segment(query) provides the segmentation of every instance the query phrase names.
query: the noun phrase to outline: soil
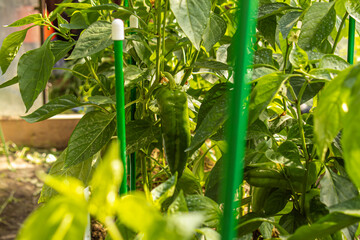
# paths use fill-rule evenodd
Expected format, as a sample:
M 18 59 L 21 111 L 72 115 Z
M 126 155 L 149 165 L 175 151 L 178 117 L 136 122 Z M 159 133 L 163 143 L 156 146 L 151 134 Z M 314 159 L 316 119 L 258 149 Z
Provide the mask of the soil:
M 36 176 L 36 172 L 45 169 L 45 166 L 31 163 L 19 158 L 15 160 L 11 159 L 14 169 L 13 171 L 9 170 L 9 166 L 4 156 L 0 156 L 0 240 L 10 240 L 15 239 L 17 232 L 28 215 L 38 206 L 37 202 L 42 186 L 42 184 Z

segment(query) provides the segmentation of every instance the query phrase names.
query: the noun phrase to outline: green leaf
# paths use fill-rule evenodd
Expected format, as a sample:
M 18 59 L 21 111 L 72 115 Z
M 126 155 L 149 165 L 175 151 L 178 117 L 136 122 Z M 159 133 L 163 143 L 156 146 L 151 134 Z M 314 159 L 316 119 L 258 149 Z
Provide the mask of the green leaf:
M 327 54 L 322 57 L 319 64 L 319 68 L 337 70 L 343 70 L 352 65 L 350 65 L 350 64 L 340 57 L 335 55 L 329 54 Z
M 185 168 L 184 172 L 178 180 L 177 184 L 176 189 L 182 191 L 186 195 L 198 194 L 202 194 L 202 191 L 201 186 L 198 179 L 195 176 L 189 168 Z
M 124 172 L 124 168 L 120 159 L 119 158 L 119 147 L 117 140 L 115 140 L 109 146 L 103 159 L 97 167 L 90 182 L 91 190 L 91 196 L 89 202 L 89 209 L 90 213 L 94 215 L 102 221 L 105 221 L 107 217 L 115 215 L 116 211 L 116 197 L 118 194 L 119 188 L 122 181 Z
M 279 21 L 279 26 L 280 32 L 281 32 L 284 39 L 287 38 L 294 25 L 298 22 L 299 19 L 302 14 L 302 12 L 297 11 L 287 12 L 284 16 L 282 16 Z
M 13 85 L 18 83 L 18 76 L 16 76 L 10 80 L 7 81 L 1 84 L 0 85 L 0 89 L 3 88 Z
M 342 229 L 346 227 L 354 224 L 360 221 L 360 218 L 351 216 L 336 212 L 331 213 L 322 218 L 318 221 L 311 225 L 305 225 L 297 229 L 293 235 L 288 238 L 288 240 L 301 240 L 306 239 L 310 240 L 317 239 L 325 237 Z
M 63 178 L 61 179 L 66 179 L 72 177 L 81 180 L 86 187 L 90 179 L 92 172 L 92 163 L 94 159 L 91 158 L 77 165 L 70 168 L 64 169 L 65 162 L 67 150 L 65 149 L 61 154 L 57 160 L 51 167 L 49 174 L 52 176 L 57 176 Z M 40 197 L 37 203 L 41 203 L 48 202 L 52 198 L 58 194 L 54 189 L 49 186 L 45 184 L 42 189 Z
M 89 97 L 88 98 L 89 103 L 91 103 L 99 105 L 113 104 L 117 104 L 116 103 L 112 98 L 105 96 L 100 95 L 97 95 Z
M 265 152 L 266 157 L 273 162 L 276 163 L 286 166 L 298 168 L 303 168 L 303 166 L 300 160 L 300 155 L 299 150 L 296 144 L 290 141 L 286 141 L 280 145 L 276 153 L 274 150 L 270 149 Z
M 115 113 L 109 114 L 97 111 L 93 111 L 86 114 L 79 122 L 75 128 L 69 140 L 66 159 L 65 162 L 65 168 L 75 165 L 89 158 L 99 151 L 103 146 L 107 144 L 113 135 L 116 128 Z
M 102 10 L 106 10 L 115 11 L 119 9 L 120 7 L 120 6 L 114 3 L 109 3 L 111 4 L 103 4 L 95 6 L 92 7 L 87 10 L 95 10 L 97 11 Z
M 198 61 L 192 66 L 195 68 L 203 68 L 215 70 L 228 70 L 230 68 L 227 64 L 220 62 L 211 60 L 209 61 Z
M 280 219 L 279 223 L 286 231 L 290 233 L 294 233 L 296 229 L 297 229 L 301 226 L 307 224 L 307 222 L 304 216 L 300 214 L 297 210 L 294 209 L 293 211 L 288 214 L 284 214 Z
M 267 4 L 264 4 L 259 7 L 258 12 L 258 20 L 261 20 L 267 18 L 267 17 L 279 14 L 286 10 L 293 9 L 295 9 L 294 8 L 285 3 L 271 3 Z
M 336 13 L 334 9 L 334 2 L 327 3 L 323 2 L 314 2 L 310 8 L 309 8 L 305 14 L 304 19 L 302 22 L 301 32 L 300 34 L 298 43 L 301 48 L 305 50 L 309 50 L 315 47 L 319 47 L 324 39 L 328 37 L 332 31 L 335 25 L 336 17 Z
M 305 68 L 308 64 L 308 57 L 306 52 L 302 49 L 295 43 L 294 42 L 293 47 L 290 53 L 289 58 L 290 63 L 296 68 Z
M 65 57 L 68 52 L 72 49 L 75 44 L 75 42 L 71 42 L 56 40 L 58 41 L 53 41 L 50 43 L 50 47 L 53 54 L 55 58 L 55 63 L 59 61 L 61 59 Z
M 258 64 L 262 64 L 273 65 L 273 60 L 272 56 L 273 52 L 271 49 L 266 48 L 262 48 L 254 52 L 254 58 L 253 63 L 254 65 Z
M 174 192 L 175 192 L 175 188 L 177 181 L 177 173 L 161 184 L 155 188 L 151 191 L 152 198 L 154 202 L 155 206 L 156 206 L 160 209 L 163 202 L 167 199 L 173 196 Z
M 228 93 L 231 87 L 231 85 L 227 83 L 221 83 L 213 86 L 210 90 L 206 92 L 204 99 L 200 107 L 197 120 L 197 125 L 196 129 L 198 129 L 202 122 L 205 118 L 207 114 L 222 97 Z
M 2 74 L 6 74 L 5 73 L 13 60 L 16 56 L 26 36 L 27 32 L 31 27 L 30 27 L 23 30 L 11 33 L 3 40 L 0 51 L 0 65 L 2 72 Z
M 171 204 L 168 209 L 168 214 L 173 214 L 177 212 L 188 212 L 187 204 L 185 198 L 183 191 L 181 190 L 177 197 L 175 199 Z
M 72 53 L 68 59 L 76 59 L 81 58 L 92 55 L 101 51 L 110 46 L 113 42 L 111 38 L 111 23 L 103 21 L 97 21 L 88 27 L 81 35 L 75 46 L 75 48 Z
M 70 23 L 68 23 L 60 24 L 60 27 L 66 29 L 85 29 L 89 26 L 88 25 L 86 22 L 85 18 L 81 12 L 76 12 L 71 16 Z
M 70 109 L 84 105 L 84 104 L 78 101 L 74 95 L 64 95 L 66 96 L 61 96 L 52 100 L 38 109 L 32 113 L 26 116 L 22 117 L 25 120 L 30 123 L 38 122 L 49 118 L 67 110 Z
M 18 27 L 26 25 L 33 23 L 34 24 L 38 24 L 42 23 L 43 19 L 41 14 L 37 13 L 39 14 L 35 14 L 29 15 L 12 23 L 12 24 L 5 26 L 8 27 Z
M 209 52 L 214 45 L 223 37 L 225 33 L 227 28 L 227 24 L 223 18 L 221 16 L 214 13 L 211 13 L 209 21 L 205 30 L 202 37 L 204 44 L 205 49 Z
M 61 3 L 56 5 L 59 7 L 75 8 L 78 9 L 88 9 L 92 7 L 92 5 L 87 3 Z
M 133 120 L 135 121 L 128 122 L 126 125 L 126 141 L 127 147 L 126 145 L 127 153 L 129 154 L 133 152 L 135 152 L 141 149 L 142 148 L 147 148 L 149 144 L 153 142 L 156 138 L 154 137 L 161 133 L 160 132 L 160 128 L 157 128 L 153 127 L 152 122 L 144 120 Z
M 211 2 L 207 0 L 170 0 L 170 7 L 175 16 L 178 23 L 181 28 L 185 34 L 190 40 L 197 50 L 200 50 L 200 45 L 204 31 L 206 28 L 210 18 L 211 6 Z
M 277 189 L 274 191 L 272 191 L 270 195 L 266 198 L 264 206 L 264 211 L 267 216 L 273 215 L 279 212 L 283 209 L 284 209 L 287 203 L 291 196 L 291 194 L 285 190 L 281 189 Z
M 284 74 L 278 73 L 273 73 L 264 76 L 258 79 L 257 84 L 252 91 L 250 95 L 251 98 L 249 106 L 249 125 L 253 123 L 258 117 L 261 113 L 268 105 L 279 90 L 282 84 L 289 76 Z
M 55 58 L 51 51 L 50 46 L 50 36 L 41 47 L 37 49 L 31 50 L 23 54 L 19 61 L 18 65 L 17 72 L 19 79 L 20 92 L 27 111 L 31 108 L 36 99 L 39 95 L 45 88 L 51 74 L 52 68 L 55 62 Z
M 306 87 L 301 100 L 301 104 L 302 104 L 308 101 L 317 95 L 322 88 L 324 87 L 324 83 L 311 83 L 310 81 Z M 307 80 L 303 77 L 295 76 L 289 79 L 289 82 L 294 91 L 296 95 L 297 96 L 298 96 L 302 87 Z M 289 99 L 294 100 L 292 95 L 291 95 L 289 91 L 287 94 L 289 98 Z
M 345 7 L 350 16 L 353 18 L 358 22 L 360 22 L 360 3 L 356 0 L 346 0 L 345 5 Z
M 271 16 L 266 18 L 258 21 L 257 28 L 259 32 L 264 38 L 267 42 L 268 41 L 273 48 L 276 49 L 275 40 L 276 29 L 277 23 L 277 19 L 275 15 L 273 15 Z
M 125 87 L 127 87 L 131 88 L 136 86 L 138 82 L 139 82 L 145 79 L 148 72 L 141 69 L 136 66 L 132 65 L 128 65 L 126 68 L 125 66 L 124 73 Z
M 220 199 L 221 194 L 220 191 L 222 184 L 224 180 L 223 171 L 224 173 L 223 166 L 223 158 L 220 158 L 212 169 L 207 179 L 205 187 L 206 190 L 204 195 L 210 198 L 216 202 L 220 204 L 220 203 L 222 199 Z
M 360 157 L 360 145 L 357 140 L 360 135 L 358 129 L 359 129 L 358 125 L 360 117 L 360 114 L 358 110 L 359 101 L 360 97 L 359 90 L 359 74 L 356 79 L 357 83 L 357 89 L 353 90 L 352 96 L 348 105 L 348 111 L 347 115 L 345 119 L 342 139 L 343 153 L 345 161 L 345 168 L 350 177 L 355 184 L 359 189 L 360 185 L 360 172 L 359 168 L 354 166 L 358 166 L 360 160 L 359 155 Z M 342 106 L 346 113 L 346 101 Z
M 220 223 L 220 220 L 222 216 L 222 213 L 220 209 L 218 204 L 209 198 L 204 196 L 198 195 L 188 195 L 190 196 L 186 196 L 186 200 L 189 212 L 200 212 L 204 214 L 205 220 L 204 225 L 211 228 L 215 228 L 219 227 Z
M 87 205 L 86 201 L 78 202 L 66 197 L 60 197 L 54 199 L 34 212 L 27 218 L 16 239 L 18 240 L 41 239 L 83 239 L 88 220 L 88 216 L 86 207 Z
M 314 126 L 315 138 L 318 148 L 321 159 L 323 159 L 325 155 L 327 148 L 332 142 L 335 137 L 339 132 L 343 126 L 344 117 L 348 109 L 349 100 L 350 92 L 355 80 L 360 73 L 360 66 L 356 66 L 347 69 L 342 72 L 333 80 L 326 86 L 322 93 L 321 99 L 318 106 L 315 110 L 314 115 Z
M 228 105 L 229 100 L 227 95 L 222 95 L 209 111 L 207 113 L 200 125 L 197 129 L 189 147 L 185 151 L 192 151 L 200 147 L 204 142 L 204 141 L 217 132 L 217 131 L 225 122 L 228 117 L 227 113 Z
M 205 236 L 205 240 L 219 240 L 221 239 L 221 235 L 213 229 L 211 228 L 199 228 L 201 229 L 197 229 L 196 231 L 204 236 Z
M 321 186 L 320 193 L 320 198 L 321 202 L 325 204 L 328 207 L 335 205 L 355 197 L 358 195 L 357 189 L 354 185 L 347 177 L 341 176 L 326 168 L 325 173 L 323 177 L 320 182 Z

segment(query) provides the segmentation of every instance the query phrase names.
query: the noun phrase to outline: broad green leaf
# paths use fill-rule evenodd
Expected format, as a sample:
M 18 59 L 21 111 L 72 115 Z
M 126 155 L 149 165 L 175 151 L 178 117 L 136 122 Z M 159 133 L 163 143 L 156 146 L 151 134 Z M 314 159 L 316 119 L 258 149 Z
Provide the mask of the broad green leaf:
M 256 140 L 267 136 L 271 138 L 272 134 L 264 122 L 258 119 L 254 123 L 249 126 L 248 127 L 247 135 L 247 139 L 254 139 Z
M 153 142 L 156 138 L 155 138 L 159 133 L 160 135 L 160 128 L 155 128 L 150 121 L 142 120 L 133 120 L 135 121 L 128 122 L 126 125 L 126 141 L 127 147 L 126 145 L 127 153 L 129 154 L 133 152 L 135 152 L 141 149 L 142 148 L 147 148 L 149 144 Z
M 200 147 L 204 142 L 204 141 L 217 132 L 217 131 L 225 122 L 228 117 L 227 113 L 229 100 L 227 95 L 222 95 L 209 111 L 207 113 L 200 125 L 197 129 L 189 147 L 186 151 L 192 151 Z
M 355 196 L 357 197 L 352 198 L 338 204 L 334 205 L 330 207 L 329 208 L 330 213 L 338 212 L 341 213 L 349 215 L 355 217 L 359 217 L 360 219 L 360 198 L 359 196 Z
M 116 104 L 116 103 L 112 98 L 105 96 L 100 95 L 96 95 L 94 96 L 88 97 L 89 104 L 90 103 L 100 105 L 112 104 Z
M 281 189 L 277 189 L 274 191 L 272 191 L 270 195 L 266 198 L 264 206 L 264 211 L 267 216 L 270 216 L 275 214 L 279 212 L 283 209 L 284 209 L 287 203 L 291 196 L 286 190 Z
M 186 240 L 190 240 L 194 239 L 195 230 L 199 227 L 201 226 L 204 221 L 204 216 L 200 213 L 195 212 L 193 213 L 177 213 L 166 217 L 167 223 L 167 229 L 168 233 L 167 234 L 163 234 L 163 237 L 165 236 L 168 238 L 161 238 L 160 236 L 159 239 L 167 239 Z M 159 234 L 155 235 L 152 239 L 156 239 Z M 160 230 L 162 229 L 158 227 L 159 231 Z
M 142 81 L 142 80 L 146 79 L 147 71 L 145 71 L 141 69 L 136 66 L 132 65 L 128 65 L 126 68 L 125 66 L 124 73 L 125 87 L 127 87 L 131 88 L 136 86 L 138 82 Z
M 97 167 L 89 184 L 91 187 L 91 196 L 89 202 L 89 211 L 99 219 L 103 221 L 108 217 L 114 215 L 116 211 L 116 203 L 117 205 L 116 197 L 118 194 L 119 188 L 122 181 L 124 172 L 124 168 L 120 159 L 119 158 L 119 149 L 117 139 L 110 144 L 110 145 L 103 159 Z
M 309 7 L 311 3 L 311 0 L 299 0 L 299 3 L 302 8 L 305 9 Z
M 227 28 L 227 24 L 224 19 L 220 16 L 214 13 L 211 13 L 209 21 L 205 30 L 202 37 L 204 44 L 205 49 L 209 52 L 214 45 L 222 38 L 225 33 Z
M 279 90 L 282 84 L 289 76 L 284 74 L 278 73 L 272 73 L 262 77 L 257 80 L 257 84 L 252 91 L 250 95 L 251 98 L 249 106 L 249 125 L 253 123 L 272 100 L 275 95 Z
M 257 28 L 259 32 L 264 38 L 267 42 L 268 41 L 273 48 L 276 49 L 275 40 L 276 29 L 277 23 L 277 17 L 274 15 L 268 17 L 258 21 L 257 26 Z
M 308 64 L 308 57 L 306 52 L 302 49 L 295 43 L 294 42 L 293 47 L 290 53 L 289 58 L 290 63 L 296 68 L 305 68 Z
M 220 220 L 222 216 L 222 212 L 221 212 L 218 204 L 209 198 L 204 196 L 198 195 L 188 195 L 190 196 L 186 196 L 186 200 L 189 212 L 200 212 L 204 214 L 205 220 L 204 225 L 208 227 L 215 228 L 219 227 L 220 223 Z
M 92 7 L 92 5 L 87 3 L 61 3 L 57 5 L 59 6 L 58 7 L 74 8 L 77 9 L 88 9 Z
M 330 3 L 320 2 L 314 2 L 310 8 L 307 11 L 302 22 L 301 32 L 299 38 L 298 44 L 302 49 L 307 50 L 313 49 L 315 47 L 319 47 L 323 40 L 329 36 L 333 29 L 335 25 L 336 13 L 334 9 L 334 5 L 335 1 Z
M 192 66 L 195 68 L 203 68 L 215 70 L 228 70 L 230 68 L 227 64 L 220 62 L 211 60 L 209 61 L 198 61 Z
M 254 52 L 254 54 L 253 59 L 254 57 L 253 63 L 254 65 L 258 64 L 262 64 L 273 65 L 273 60 L 272 56 L 273 52 L 271 49 L 266 48 L 262 48 Z
M 103 21 L 97 21 L 88 27 L 81 35 L 75 46 L 75 48 L 72 53 L 68 59 L 76 59 L 81 58 L 92 55 L 103 50 L 112 44 L 113 42 L 111 38 L 111 23 Z
M 221 239 L 221 235 L 218 232 L 211 228 L 199 228 L 201 229 L 197 229 L 196 231 L 201 234 L 205 237 L 205 240 L 219 240 Z
M 327 69 L 315 68 L 311 70 L 308 73 L 311 77 L 315 79 L 326 80 L 332 80 L 335 76 L 330 72 L 333 72 Z M 311 83 L 310 84 L 311 86 Z
M 204 195 L 210 198 L 216 202 L 220 204 L 221 200 L 220 194 L 221 187 L 224 180 L 223 171 L 224 173 L 223 164 L 223 158 L 220 158 L 212 169 L 207 179 L 205 187 L 206 190 Z
M 10 86 L 18 83 L 18 76 L 15 76 L 15 77 L 1 84 L 0 85 L 0 89 L 3 88 L 8 87 Z
M 30 28 L 30 27 L 23 30 L 11 33 L 3 40 L 0 51 L 0 65 L 2 73 L 2 74 L 6 74 L 5 73 L 13 60 L 16 56 L 26 36 L 27 32 Z
M 350 226 L 360 221 L 360 218 L 347 215 L 338 212 L 334 212 L 322 218 L 318 221 L 311 225 L 305 225 L 297 229 L 295 233 L 288 238 L 288 240 L 301 240 L 306 239 L 310 240 L 317 239 L 325 237 L 342 229 L 348 226 Z
M 332 142 L 335 137 L 343 127 L 344 116 L 348 110 L 349 98 L 351 88 L 360 73 L 360 67 L 356 66 L 347 69 L 342 72 L 326 86 L 322 93 L 320 102 L 314 113 L 314 127 L 315 139 L 317 144 L 320 157 L 322 159 L 324 158 L 327 148 Z
M 268 3 L 270 4 L 265 4 L 260 6 L 258 10 L 258 20 L 261 20 L 270 16 L 276 15 L 281 13 L 286 10 L 294 8 L 285 3 Z
M 317 95 L 320 90 L 324 87 L 324 83 L 311 83 L 310 81 L 306 87 L 301 100 L 301 104 L 306 102 L 308 101 Z M 289 82 L 295 93 L 298 98 L 301 89 L 304 84 L 307 80 L 303 77 L 295 76 L 289 79 Z M 289 91 L 287 94 L 289 98 L 289 99 L 293 100 L 293 96 L 292 96 Z
M 276 163 L 286 166 L 298 168 L 303 168 L 303 166 L 300 160 L 300 155 L 299 150 L 296 144 L 290 141 L 286 141 L 280 145 L 276 152 L 274 150 L 270 149 L 265 152 L 266 157 L 273 162 Z
M 178 180 L 176 187 L 177 190 L 183 191 L 183 192 L 185 195 L 202 194 L 202 191 L 201 186 L 198 179 L 195 176 L 189 168 L 185 168 L 184 172 Z
M 51 51 L 50 46 L 50 41 L 51 37 L 49 37 L 41 47 L 27 52 L 21 56 L 18 65 L 17 72 L 19 79 L 19 83 L 21 96 L 26 108 L 28 112 L 39 95 L 45 88 L 51 74 L 52 68 L 55 62 L 55 58 Z
M 168 214 L 173 214 L 177 212 L 188 212 L 187 204 L 185 199 L 183 191 L 180 191 L 180 192 L 173 202 L 171 204 L 168 209 Z
M 161 184 L 155 188 L 151 191 L 152 198 L 155 205 L 156 206 L 160 209 L 163 202 L 167 199 L 173 196 L 173 194 L 174 194 L 177 181 L 177 173 L 174 175 L 166 181 Z
M 86 22 L 85 18 L 81 12 L 76 12 L 71 16 L 70 23 L 59 24 L 61 28 L 69 29 L 85 29 L 89 26 L 88 25 Z
M 127 226 L 137 232 L 145 233 L 150 234 L 156 234 L 152 231 L 156 231 L 155 226 L 160 225 L 165 231 L 166 221 L 162 217 L 161 213 L 149 202 L 147 201 L 145 197 L 139 193 L 134 193 L 136 194 L 127 195 L 121 198 L 118 203 L 117 208 L 117 215 L 120 220 Z
M 26 116 L 21 117 L 28 122 L 31 123 L 42 121 L 56 115 L 69 109 L 70 109 L 84 105 L 84 104 L 78 101 L 74 95 L 64 95 L 66 96 L 61 96 L 52 100 L 38 109 L 32 113 Z
M 97 10 L 95 11 L 102 10 L 110 10 L 115 11 L 119 9 L 120 7 L 119 5 L 114 3 L 109 3 L 111 4 L 103 4 L 95 6 L 92 7 L 87 10 Z
M 69 140 L 66 157 L 65 164 L 65 168 L 67 168 L 77 164 L 89 158 L 99 151 L 105 145 L 109 142 L 114 133 L 116 128 L 115 113 L 109 114 L 97 111 L 93 111 L 86 114 L 79 122 L 75 128 Z
M 266 222 L 276 226 L 276 229 L 284 236 L 288 235 L 288 233 L 281 225 L 276 222 L 271 218 L 266 218 L 252 212 L 251 212 L 240 218 L 240 223 L 236 228 L 238 232 L 239 235 L 244 235 L 255 230 L 259 228 L 262 223 Z M 246 240 L 251 239 L 251 236 L 250 238 L 244 237 L 246 238 L 240 238 Z
M 343 176 L 341 176 L 326 168 L 325 173 L 320 182 L 321 186 L 320 198 L 321 202 L 325 204 L 328 207 L 338 204 L 355 197 L 358 195 L 357 189 L 349 179 Z
M 350 16 L 354 18 L 357 22 L 360 22 L 360 2 L 356 0 L 346 0 L 345 5 L 345 7 Z
M 357 139 L 360 137 L 358 125 L 360 118 L 360 114 L 358 110 L 360 97 L 358 85 L 353 91 L 347 110 L 345 105 L 343 105 L 343 109 L 344 107 L 346 113 L 348 111 L 347 115 L 345 119 L 342 139 L 343 153 L 345 161 L 345 168 L 351 179 L 359 189 L 360 185 L 360 174 L 359 176 L 360 171 L 358 167 L 355 167 L 359 165 L 360 157 L 360 144 Z M 359 79 L 358 74 L 356 81 L 359 86 Z
M 65 197 L 58 197 L 36 210 L 27 218 L 16 239 L 19 240 L 46 239 L 83 239 L 84 237 L 85 230 L 88 220 L 88 215 L 86 207 L 87 205 L 85 200 L 80 203 L 69 198 Z
M 276 72 L 276 70 L 272 68 L 268 67 L 257 67 L 253 69 L 251 73 L 251 80 L 253 81 L 259 79 L 259 78 L 272 73 Z
M 297 229 L 301 226 L 307 224 L 306 218 L 302 215 L 295 209 L 294 209 L 288 214 L 284 214 L 280 219 L 279 224 L 289 233 L 294 233 L 296 229 Z
M 41 14 L 37 13 L 39 14 L 35 14 L 29 15 L 12 23 L 12 24 L 5 26 L 8 27 L 18 27 L 33 23 L 34 24 L 39 24 L 44 20 L 41 15 Z
M 61 33 L 66 34 L 68 34 L 70 31 L 71 30 L 61 27 L 62 24 L 66 24 L 70 23 L 59 14 L 58 13 L 56 17 L 57 19 L 59 28 Z M 76 43 L 75 41 L 74 44 Z
M 174 14 L 179 25 L 185 34 L 190 40 L 195 47 L 195 48 L 199 50 L 203 34 L 206 28 L 210 18 L 211 6 L 211 2 L 207 0 L 170 0 L 170 8 Z
M 57 176 L 65 179 L 72 177 L 81 180 L 86 187 L 90 179 L 92 172 L 92 163 L 94 159 L 91 158 L 77 165 L 70 168 L 64 169 L 66 154 L 67 150 L 65 149 L 54 164 L 51 167 L 49 174 L 52 176 Z M 52 198 L 58 194 L 54 189 L 49 186 L 45 184 L 42 189 L 40 197 L 37 203 L 41 203 L 48 202 Z
M 75 42 L 70 42 L 58 40 L 57 41 L 53 41 L 50 43 L 50 47 L 53 54 L 55 58 L 55 63 L 59 61 L 60 59 L 64 58 L 73 47 L 75 44 Z
M 226 83 L 221 83 L 215 85 L 206 93 L 203 101 L 200 107 L 197 120 L 197 125 L 196 129 L 198 129 L 205 118 L 207 114 L 222 97 L 228 93 L 231 87 L 231 85 Z
M 299 19 L 302 13 L 302 12 L 297 11 L 293 11 L 287 13 L 279 19 L 279 28 L 281 32 L 284 39 L 287 38 L 290 32 Z
M 262 236 L 266 239 L 270 239 L 272 235 L 273 229 L 274 228 L 273 224 L 272 224 L 268 222 L 264 222 L 260 225 L 259 230 Z
M 324 55 L 321 59 L 319 64 L 319 68 L 337 70 L 343 70 L 350 66 L 350 64 L 340 57 L 335 55 L 329 54 L 328 55 Z

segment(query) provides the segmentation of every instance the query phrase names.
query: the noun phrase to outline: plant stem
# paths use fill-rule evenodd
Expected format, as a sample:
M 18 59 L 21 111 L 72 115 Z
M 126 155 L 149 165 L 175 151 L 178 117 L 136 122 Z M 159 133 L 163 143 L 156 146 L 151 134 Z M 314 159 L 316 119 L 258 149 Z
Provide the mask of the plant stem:
M 88 59 L 89 58 L 85 57 L 85 60 L 91 73 L 98 84 L 102 90 L 104 94 L 110 97 L 111 97 L 111 94 L 107 91 L 98 77 L 91 63 Z
M 195 58 L 194 56 L 191 61 L 190 66 L 186 72 L 185 73 L 183 77 L 181 82 L 181 86 L 184 86 L 186 82 L 192 73 L 193 69 L 193 65 L 196 61 L 199 56 L 199 55 L 201 51 L 202 50 L 196 50 L 195 54 Z
M 342 30 L 342 29 L 349 14 L 347 13 L 349 12 L 346 12 L 339 27 L 335 40 L 333 45 L 332 52 L 330 53 L 334 54 L 338 43 L 339 41 Z
M 157 0 L 157 21 L 156 19 L 157 27 L 157 37 L 156 56 L 156 75 L 155 82 L 160 82 L 161 75 L 160 74 L 160 63 L 161 65 L 160 59 L 161 41 L 161 0 Z
M 166 47 L 165 39 L 166 29 L 166 21 L 167 17 L 168 5 L 169 0 L 165 0 L 165 4 L 164 17 L 162 33 L 162 54 L 165 55 Z M 164 71 L 165 67 L 165 63 L 163 62 L 161 66 L 162 71 Z
M 123 238 L 120 233 L 117 226 L 116 225 L 114 221 L 111 217 L 106 217 L 105 222 L 104 222 L 107 229 L 112 239 L 117 240 L 123 240 Z
M 290 46 L 288 43 L 288 39 L 286 37 L 286 43 L 287 45 L 285 55 L 284 63 L 284 67 L 283 72 L 286 73 L 287 66 L 289 54 L 289 50 Z

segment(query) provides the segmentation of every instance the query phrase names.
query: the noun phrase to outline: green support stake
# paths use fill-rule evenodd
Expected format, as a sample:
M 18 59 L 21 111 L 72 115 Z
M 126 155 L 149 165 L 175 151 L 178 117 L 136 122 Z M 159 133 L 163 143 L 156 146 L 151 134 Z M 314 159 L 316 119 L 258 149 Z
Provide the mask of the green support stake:
M 122 160 L 124 168 L 123 180 L 120 189 L 120 195 L 123 195 L 127 193 L 127 175 L 126 166 L 127 168 L 126 159 L 126 143 L 125 120 L 125 109 L 124 84 L 123 61 L 123 40 L 125 39 L 124 32 L 124 25 L 123 21 L 119 19 L 115 19 L 112 23 L 112 38 L 114 41 L 115 67 L 116 91 L 116 99 L 117 121 L 117 133 L 119 142 L 120 152 L 119 150 L 120 159 Z
M 348 44 L 348 62 L 351 64 L 353 64 L 354 60 L 354 54 L 355 36 L 355 25 L 356 23 L 354 18 L 350 17 L 349 18 L 349 27 Z
M 238 191 L 243 180 L 243 161 L 245 154 L 245 143 L 247 129 L 248 117 L 248 100 L 250 88 L 250 80 L 246 77 L 247 69 L 252 61 L 252 55 L 248 51 L 251 47 L 251 40 L 255 33 L 258 1 L 256 0 L 238 0 L 238 7 L 237 17 L 238 29 L 233 39 L 235 60 L 234 73 L 234 90 L 231 98 L 230 107 L 230 120 L 229 129 L 227 129 L 228 151 L 225 160 L 224 176 L 226 176 L 222 190 L 222 195 L 224 203 L 224 212 L 221 230 L 222 240 L 232 240 L 236 235 L 235 227 L 236 225 L 236 210 L 240 205 L 240 201 L 235 204 L 235 194 L 239 194 L 238 198 L 241 199 L 241 191 Z

